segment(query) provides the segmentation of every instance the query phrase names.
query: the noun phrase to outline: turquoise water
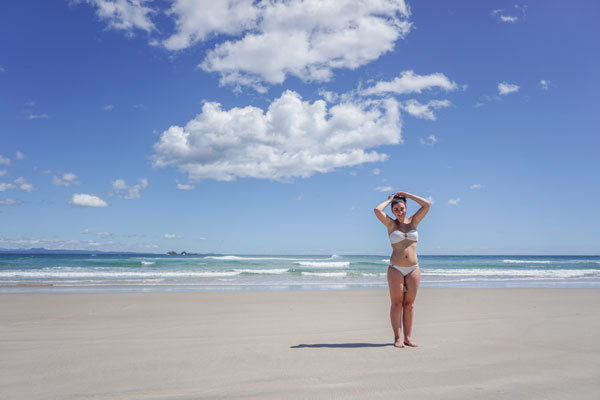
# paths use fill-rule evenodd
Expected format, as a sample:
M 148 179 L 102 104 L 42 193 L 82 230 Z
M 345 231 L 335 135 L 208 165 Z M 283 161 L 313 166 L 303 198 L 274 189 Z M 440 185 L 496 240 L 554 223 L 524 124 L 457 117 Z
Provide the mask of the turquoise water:
M 208 256 L 200 255 L 174 256 L 147 254 L 120 255 L 0 255 L 0 292 L 88 292 L 121 291 L 235 291 L 258 290 L 328 290 L 368 288 L 386 288 L 388 257 L 379 255 L 351 256 L 340 255 L 322 256 L 274 256 L 238 255 Z M 579 288 L 600 287 L 600 256 L 420 256 L 421 287 L 574 287 Z

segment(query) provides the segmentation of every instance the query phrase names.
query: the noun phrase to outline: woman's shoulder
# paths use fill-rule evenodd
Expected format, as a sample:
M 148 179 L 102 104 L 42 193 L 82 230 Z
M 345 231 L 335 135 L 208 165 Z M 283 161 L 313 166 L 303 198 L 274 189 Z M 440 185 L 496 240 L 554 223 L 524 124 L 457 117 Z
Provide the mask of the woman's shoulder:
M 417 229 L 417 225 L 416 221 L 413 221 L 413 217 L 409 217 L 407 221 L 409 222 L 405 225 L 408 227 L 415 230 Z
M 390 221 L 388 225 L 387 224 L 388 233 L 390 233 L 394 231 L 395 230 L 399 229 L 399 224 L 397 220 L 395 219 L 391 219 L 390 217 Z

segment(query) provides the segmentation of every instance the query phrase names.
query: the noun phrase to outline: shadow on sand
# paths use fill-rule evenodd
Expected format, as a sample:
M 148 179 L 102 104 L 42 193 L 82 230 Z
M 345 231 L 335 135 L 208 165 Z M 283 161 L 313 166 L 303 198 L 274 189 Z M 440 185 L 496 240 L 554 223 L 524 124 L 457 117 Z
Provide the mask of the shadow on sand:
M 380 347 L 393 346 L 393 343 L 375 344 L 377 343 L 331 343 L 327 344 L 300 344 L 295 346 L 291 346 L 291 348 L 354 348 L 375 347 Z

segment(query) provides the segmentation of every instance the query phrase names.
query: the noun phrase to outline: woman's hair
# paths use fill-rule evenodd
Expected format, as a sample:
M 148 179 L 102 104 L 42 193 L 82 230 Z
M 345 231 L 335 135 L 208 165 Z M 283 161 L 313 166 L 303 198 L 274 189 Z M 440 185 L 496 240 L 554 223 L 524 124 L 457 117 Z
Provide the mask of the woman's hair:
M 406 198 L 403 196 L 394 196 L 391 203 L 391 208 L 395 207 L 393 206 L 399 203 L 404 203 L 405 207 L 406 205 Z

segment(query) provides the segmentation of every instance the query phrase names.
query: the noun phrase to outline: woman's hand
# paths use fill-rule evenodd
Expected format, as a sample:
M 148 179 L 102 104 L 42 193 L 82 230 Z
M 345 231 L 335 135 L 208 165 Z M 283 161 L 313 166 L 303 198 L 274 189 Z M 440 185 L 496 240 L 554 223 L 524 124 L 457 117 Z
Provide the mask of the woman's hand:
M 388 197 L 388 201 L 394 200 L 392 199 L 398 194 L 396 193 L 392 193 L 394 194 L 390 194 Z
M 408 193 L 404 192 L 398 192 L 393 195 L 396 196 L 408 197 Z

